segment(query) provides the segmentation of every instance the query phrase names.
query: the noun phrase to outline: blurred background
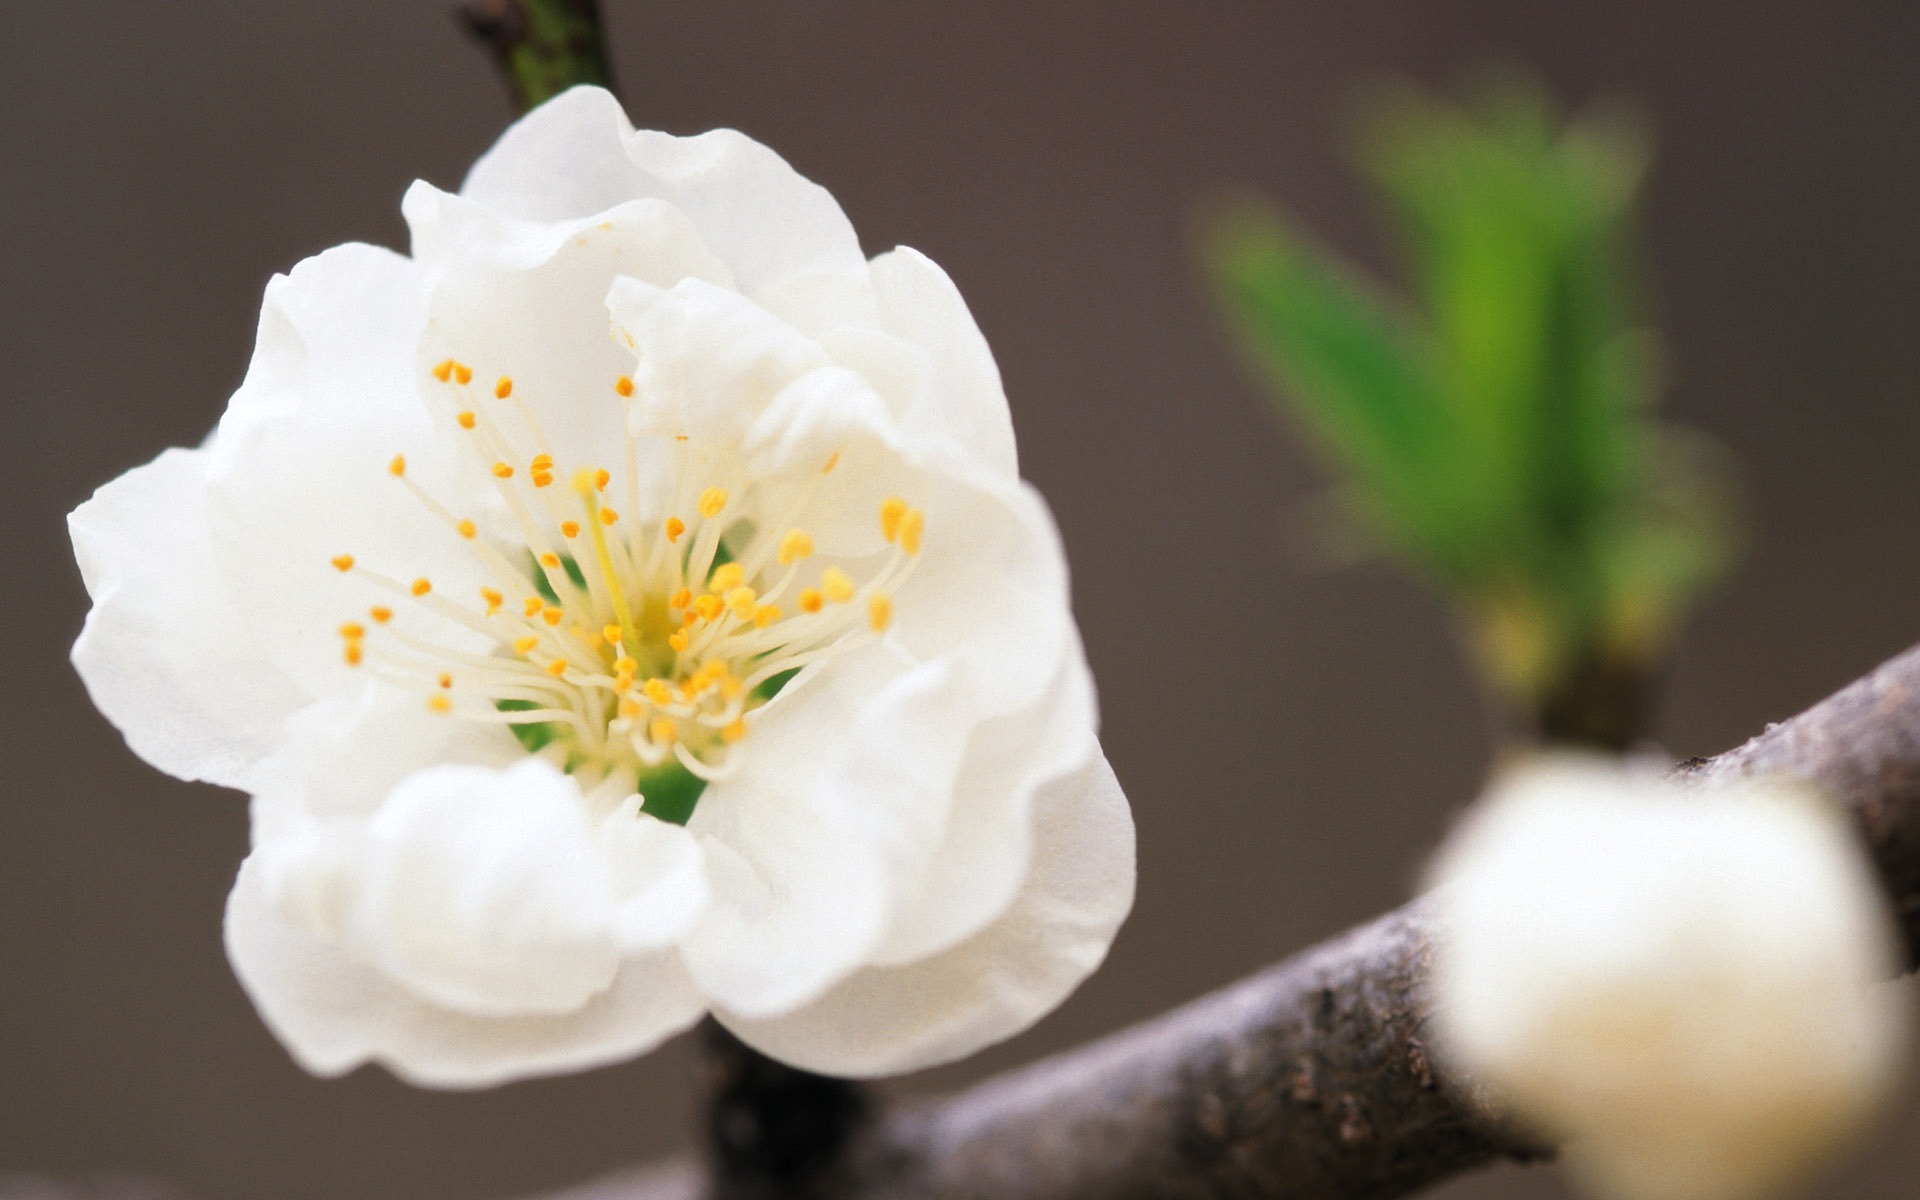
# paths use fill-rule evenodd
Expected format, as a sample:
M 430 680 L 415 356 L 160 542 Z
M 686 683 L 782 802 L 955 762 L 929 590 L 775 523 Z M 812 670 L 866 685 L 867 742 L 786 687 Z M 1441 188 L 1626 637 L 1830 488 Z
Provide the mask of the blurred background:
M 1233 186 L 1273 196 L 1340 251 L 1386 274 L 1391 246 L 1348 157 L 1350 101 L 1384 72 L 1443 87 L 1488 60 L 1528 66 L 1566 103 L 1619 93 L 1641 101 L 1660 133 L 1643 213 L 1671 379 L 1665 411 L 1732 449 L 1751 503 L 1749 552 L 1686 626 L 1654 727 L 1672 755 L 1710 754 L 1809 704 L 1920 637 L 1920 403 L 1920 138 L 1920 10 L 1893 1 L 1542 4 L 1508 0 L 1062 4 L 603 0 L 616 68 L 636 122 L 682 133 L 731 124 L 768 143 L 839 198 L 872 253 L 904 242 L 929 253 L 956 278 L 1000 359 L 1027 474 L 1052 501 L 1074 567 L 1076 606 L 1102 693 L 1106 748 L 1131 796 L 1140 836 L 1139 902 L 1105 969 L 1036 1030 L 971 1061 L 890 1084 L 906 1094 L 943 1089 L 1146 1017 L 1397 904 L 1487 763 L 1489 719 L 1447 613 L 1430 594 L 1383 566 L 1330 570 L 1302 544 L 1300 515 L 1328 478 L 1272 413 L 1233 348 L 1199 271 L 1191 233 L 1197 206 Z M 511 117 L 505 89 L 441 0 L 66 2 L 10 5 L 0 48 L 0 357 L 11 380 L 0 403 L 8 672 L 0 711 L 0 1173 L 133 1171 L 205 1200 L 500 1200 L 690 1145 L 683 1047 L 623 1067 L 474 1094 L 418 1092 L 373 1069 L 322 1082 L 296 1068 L 249 1009 L 221 951 L 219 914 L 247 841 L 244 799 L 148 770 L 91 707 L 64 657 L 86 609 L 62 520 L 98 483 L 210 429 L 247 362 L 263 283 L 304 256 L 347 239 L 405 245 L 397 200 L 416 175 L 450 188 Z M 1864 1153 L 1813 1187 L 1821 1197 L 1908 1198 L 1920 1169 L 1920 1104 L 1907 1102 Z M 1513 1168 L 1458 1181 L 1438 1194 L 1459 1200 L 1563 1195 L 1554 1170 Z M 1183 599 L 1201 585 L 1258 605 L 1259 619 L 1194 629 Z M 1171 705 L 1164 679 L 1198 656 L 1212 687 Z

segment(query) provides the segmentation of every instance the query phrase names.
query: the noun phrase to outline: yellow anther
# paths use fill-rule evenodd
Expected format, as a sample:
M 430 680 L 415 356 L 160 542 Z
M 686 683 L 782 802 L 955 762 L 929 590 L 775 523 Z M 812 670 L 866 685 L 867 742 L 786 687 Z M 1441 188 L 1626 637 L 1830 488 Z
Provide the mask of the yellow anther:
M 548 674 L 557 678 L 564 676 L 568 668 L 568 663 L 563 659 L 553 659 L 545 669 Z
M 502 376 L 496 383 L 494 391 L 496 398 L 503 399 L 508 398 L 513 390 L 513 382 L 510 377 Z
M 698 622 L 700 619 L 699 613 L 690 607 L 688 610 L 683 613 L 682 621 L 683 627 L 689 628 Z
M 601 507 L 598 512 L 598 518 L 603 525 L 611 527 L 619 521 L 619 514 L 614 510 L 608 507 Z
M 437 682 L 439 687 L 443 689 L 450 689 L 453 684 L 453 679 L 450 673 L 442 673 L 438 678 Z
M 669 602 L 671 609 L 685 610 L 692 602 L 692 592 L 686 588 L 681 588 L 672 595 Z
M 855 587 L 850 577 L 838 567 L 827 567 L 822 575 L 821 584 L 826 598 L 836 603 L 843 603 L 851 599 L 855 592 Z
M 569 520 L 561 523 L 560 529 L 564 537 L 571 539 L 577 537 L 580 531 L 580 524 L 576 521 Z
M 611 476 L 609 471 L 603 468 L 594 470 L 593 479 L 594 490 L 604 492 L 610 484 Z
M 642 687 L 642 692 L 648 701 L 657 706 L 664 706 L 671 702 L 671 695 L 669 687 L 665 680 L 658 678 L 650 678 Z
M 471 382 L 473 375 L 471 367 L 456 362 L 452 368 L 454 380 L 459 384 L 464 385 Z
M 697 503 L 698 509 L 703 517 L 710 518 L 717 516 L 725 507 L 729 497 L 725 488 L 711 487 L 699 494 Z
M 444 715 L 450 711 L 452 706 L 450 698 L 443 694 L 433 693 L 427 699 L 426 704 L 429 710 L 435 713 Z
M 432 368 L 432 374 L 441 382 L 446 383 L 451 377 L 455 367 L 453 359 L 446 359 Z
M 365 627 L 355 622 L 348 622 L 341 625 L 338 631 L 340 636 L 349 640 L 359 639 L 365 636 Z
M 807 533 L 798 529 L 789 531 L 783 538 L 778 548 L 778 560 L 784 566 L 810 557 L 814 551 L 813 541 Z
M 880 506 L 880 526 L 885 540 L 891 544 L 899 537 L 902 520 L 910 509 L 905 500 L 896 496 L 885 499 Z
M 338 555 L 329 560 L 331 565 L 343 573 L 351 570 L 356 562 L 352 555 Z
M 822 474 L 829 474 L 836 468 L 841 456 L 841 451 L 835 450 L 830 456 L 822 468 Z
M 544 622 L 551 627 L 557 627 L 564 618 L 564 610 L 558 607 L 549 605 L 541 611 L 541 617 Z
M 736 743 L 745 737 L 747 731 L 745 722 L 743 718 L 738 718 L 722 728 L 721 735 L 723 742 L 730 744 Z
M 526 655 L 539 645 L 539 637 L 528 635 L 517 639 L 511 644 L 517 654 Z
M 496 478 L 505 479 L 511 478 L 514 473 L 514 468 L 503 460 L 492 465 L 491 472 Z
M 623 652 L 613 663 L 614 669 L 621 674 L 631 675 L 637 671 L 639 665 L 637 661 Z
M 561 559 L 557 554 L 549 551 L 541 554 L 539 557 L 539 561 L 542 566 L 551 569 L 558 569 L 561 565 Z
M 551 454 L 542 453 L 533 457 L 529 464 L 530 470 L 538 472 L 550 472 L 553 468 L 553 460 Z
M 710 593 L 704 593 L 694 599 L 693 608 L 698 617 L 707 621 L 714 621 L 724 610 L 724 602 L 721 597 Z
M 362 661 L 363 652 L 361 643 L 357 640 L 351 640 L 346 643 L 343 650 L 343 657 L 346 664 L 350 666 L 358 666 Z
M 709 578 L 709 587 L 717 593 L 723 593 L 740 586 L 744 579 L 744 568 L 737 562 L 729 562 L 714 568 Z
M 752 620 L 756 610 L 757 595 L 753 588 L 744 586 L 731 589 L 726 593 L 725 600 L 728 608 L 735 616 L 743 620 Z
M 532 485 L 537 488 L 544 488 L 552 485 L 555 476 L 549 471 L 536 471 L 531 474 Z
M 396 477 L 404 476 L 406 468 L 406 460 L 404 455 L 396 454 L 391 460 L 388 467 L 389 473 Z
M 664 524 L 664 531 L 669 543 L 676 543 L 678 538 L 685 532 L 685 524 L 679 517 L 669 517 Z
M 683 653 L 688 649 L 689 639 L 687 632 L 683 629 L 675 632 L 669 636 L 668 645 L 677 653 Z
M 651 741 L 658 745 L 669 745 L 677 739 L 677 725 L 670 717 L 657 716 L 648 723 L 648 734 Z
M 622 375 L 617 378 L 614 385 L 614 389 L 619 396 L 629 397 L 633 394 L 634 388 L 633 380 L 628 376 Z
M 490 616 L 497 612 L 504 602 L 504 596 L 495 589 L 487 587 L 479 588 L 479 593 L 486 605 L 485 615 Z
M 823 606 L 823 595 L 818 589 L 808 588 L 801 591 L 798 602 L 799 606 L 805 613 L 818 613 Z
M 630 720 L 639 716 L 643 710 L 641 705 L 636 701 L 629 699 L 623 699 L 618 706 L 618 712 L 621 717 Z
M 618 645 L 622 642 L 623 632 L 618 624 L 607 624 L 601 628 L 601 635 L 608 644 Z
M 917 555 L 920 549 L 925 521 L 923 510 L 911 508 L 903 516 L 899 530 L 899 545 L 908 555 Z
M 374 622 L 381 624 L 387 623 L 392 617 L 392 610 L 384 606 L 375 606 L 369 609 L 369 615 Z
M 764 629 L 779 619 L 782 614 L 781 609 L 776 605 L 767 604 L 757 607 L 752 616 L 752 621 L 756 628 Z
M 477 527 L 471 519 L 463 519 L 458 522 L 456 529 L 459 535 L 464 539 L 471 540 L 477 536 Z
M 544 601 L 537 597 L 528 597 L 523 603 L 523 615 L 531 617 L 537 614 L 544 605 Z
M 876 632 L 882 632 L 888 627 L 892 614 L 892 602 L 888 596 L 876 593 L 868 598 L 868 616 L 870 627 Z
M 412 596 L 419 597 L 427 595 L 432 589 L 431 581 L 424 577 L 416 579 L 412 584 L 410 589 Z
M 476 415 L 470 411 L 462 411 L 457 414 L 456 419 L 461 428 L 468 430 L 474 429 L 476 424 Z

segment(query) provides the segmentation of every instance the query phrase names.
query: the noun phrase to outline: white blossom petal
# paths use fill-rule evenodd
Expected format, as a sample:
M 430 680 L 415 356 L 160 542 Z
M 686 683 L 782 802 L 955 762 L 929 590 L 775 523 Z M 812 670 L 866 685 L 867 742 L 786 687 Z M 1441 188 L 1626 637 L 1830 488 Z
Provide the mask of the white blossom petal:
M 897 655 L 880 645 L 836 659 L 829 669 L 797 683 L 766 709 L 754 731 L 755 751 L 737 775 L 711 787 L 689 825 L 707 854 L 714 901 L 684 948 L 689 965 L 704 991 L 737 1010 L 755 1013 L 779 1011 L 810 999 L 856 968 L 883 936 L 893 895 L 926 860 L 939 810 L 925 795 L 948 788 L 965 732 L 949 724 L 909 718 L 942 703 L 945 679 L 937 669 L 905 669 Z M 785 771 L 782 765 L 802 761 L 810 765 L 803 775 Z M 874 740 L 874 725 L 881 724 L 896 740 Z M 909 720 L 887 720 L 885 714 L 904 711 Z
M 226 909 L 227 951 L 242 985 L 276 1036 L 308 1071 L 325 1076 L 340 1075 L 365 1062 L 378 1062 L 414 1084 L 450 1088 L 483 1088 L 525 1076 L 582 1070 L 640 1055 L 698 1020 L 706 1005 L 671 952 L 626 956 L 614 981 L 579 1009 L 560 1014 L 493 1017 L 452 1011 L 429 1003 L 285 917 L 263 888 L 259 861 L 250 857 L 242 867 Z
M 998 919 L 1012 904 L 1033 869 L 1030 856 L 1035 832 L 1034 806 L 1041 794 L 1064 778 L 1080 774 L 1102 754 L 1094 734 L 1094 700 L 1089 674 L 1077 653 L 1063 663 L 1054 685 L 1032 709 L 993 718 L 975 726 L 944 805 L 926 805 L 944 819 L 927 864 L 907 877 L 895 905 L 886 940 L 871 955 L 873 965 L 890 966 L 912 962 L 946 950 Z
M 409 775 L 370 818 L 346 828 L 324 826 L 314 835 L 259 845 L 263 877 L 287 907 L 311 915 L 313 930 L 425 1000 L 454 1011 L 493 1016 L 573 1011 L 612 982 L 621 957 L 608 928 L 615 899 L 610 874 L 582 808 L 577 784 L 545 762 L 530 758 L 505 771 L 453 765 L 430 767 Z
M 234 609 L 207 540 L 206 450 L 174 450 L 106 485 L 69 517 L 69 527 L 84 582 L 95 602 L 72 656 L 95 704 L 123 731 L 132 750 L 157 768 L 179 777 L 244 788 L 250 785 L 256 764 L 273 750 L 287 718 L 305 698 L 273 664 L 262 641 Z
M 856 235 L 836 201 L 825 189 L 803 178 L 772 150 L 733 130 L 720 130 L 685 138 L 649 131 L 634 131 L 614 98 L 599 89 L 575 88 L 526 115 L 476 164 L 460 190 L 463 195 L 518 218 L 552 222 L 592 215 L 636 198 L 662 198 L 690 216 L 713 253 L 732 268 L 739 290 L 751 297 L 800 276 L 861 275 L 866 268 Z
M 966 304 L 949 277 L 937 264 L 911 248 L 901 247 L 873 259 L 871 268 L 883 329 L 924 353 L 924 365 L 905 394 L 899 417 L 903 438 L 914 443 L 931 439 L 946 443 L 951 453 L 980 457 L 995 471 L 1010 477 L 1018 472 L 1011 420 L 997 365 Z
M 1036 855 L 1024 886 L 1002 919 L 950 950 L 911 964 L 865 969 L 810 1005 L 780 1016 L 755 1019 L 722 1009 L 716 1014 L 727 1027 L 762 1052 L 804 1068 L 856 1076 L 891 1074 L 949 1062 L 1024 1029 L 1053 1009 L 1100 964 L 1132 901 L 1134 886 L 1133 827 L 1125 799 L 1103 758 L 1043 788 L 1034 805 Z
M 695 839 L 682 827 L 668 824 L 641 813 L 637 795 L 624 802 L 602 822 L 598 833 L 615 898 L 610 928 L 624 950 L 659 950 L 675 945 L 706 909 L 711 894 L 705 876 L 705 860 Z
M 403 627 L 414 620 L 408 597 L 361 574 L 342 576 L 328 564 L 346 554 L 402 587 L 424 577 L 445 596 L 469 597 L 489 579 L 445 522 L 418 502 L 391 473 L 396 455 L 403 456 L 410 479 L 449 501 L 459 497 L 460 472 L 419 390 L 427 374 L 418 357 L 431 283 L 427 272 L 392 252 L 351 245 L 328 250 L 271 284 L 253 367 L 212 448 L 208 499 L 213 553 L 242 620 L 284 672 L 313 697 L 356 695 L 365 680 L 343 664 L 335 628 L 380 603 L 400 609 Z M 460 649 L 478 644 L 463 630 L 444 631 L 432 628 Z
M 891 634 L 910 655 L 924 661 L 951 657 L 985 717 L 1028 707 L 1057 677 L 1061 662 L 1081 655 L 1069 604 L 1067 572 L 1057 530 L 1043 501 L 1026 483 L 952 469 L 947 473 L 945 486 L 926 494 L 927 546 L 901 599 Z M 996 629 L 998 636 L 980 637 L 983 628 Z

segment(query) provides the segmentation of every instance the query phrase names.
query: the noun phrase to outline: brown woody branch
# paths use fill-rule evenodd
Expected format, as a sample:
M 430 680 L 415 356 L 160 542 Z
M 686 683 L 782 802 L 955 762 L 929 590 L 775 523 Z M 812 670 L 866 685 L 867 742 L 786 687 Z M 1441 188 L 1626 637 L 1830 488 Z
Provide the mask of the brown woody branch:
M 861 1200 L 1069 1200 L 1228 1197 L 1268 1200 L 1370 1200 L 1398 1196 L 1499 1158 L 1535 1158 L 1542 1152 L 1508 1130 L 1467 1082 L 1438 1074 L 1422 1037 L 1431 946 L 1428 909 L 1418 901 L 1164 1016 L 947 1097 L 871 1119 L 858 1129 L 838 1162 L 803 1194 Z M 1835 695 L 1724 755 L 1682 763 L 1675 776 L 1708 780 L 1763 774 L 1795 776 L 1817 784 L 1852 813 L 1907 933 L 1911 961 L 1920 965 L 1920 647 L 1914 647 Z M 711 1193 L 698 1170 L 672 1166 L 604 1181 L 548 1200 L 688 1200 Z

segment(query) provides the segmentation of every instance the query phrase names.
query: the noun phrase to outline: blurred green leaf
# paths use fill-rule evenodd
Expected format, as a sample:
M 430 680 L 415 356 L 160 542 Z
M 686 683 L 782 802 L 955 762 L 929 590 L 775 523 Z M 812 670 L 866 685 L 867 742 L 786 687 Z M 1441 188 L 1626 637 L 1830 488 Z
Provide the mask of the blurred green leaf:
M 1413 304 L 1402 306 L 1271 205 L 1241 200 L 1208 222 L 1202 247 L 1208 272 L 1231 323 L 1289 415 L 1309 429 L 1333 462 L 1352 511 L 1386 550 L 1432 578 L 1467 612 L 1487 669 L 1507 693 L 1535 706 L 1569 679 L 1630 680 L 1632 663 L 1652 669 L 1689 597 L 1725 565 L 1732 540 L 1724 472 L 1699 470 L 1704 457 L 1649 415 L 1659 387 L 1657 339 L 1644 317 L 1634 210 L 1651 141 L 1634 113 L 1616 106 L 1563 122 L 1536 90 L 1508 79 L 1483 90 L 1472 109 L 1455 108 L 1403 87 L 1376 96 L 1361 144 L 1361 163 L 1386 200 L 1406 256 Z

